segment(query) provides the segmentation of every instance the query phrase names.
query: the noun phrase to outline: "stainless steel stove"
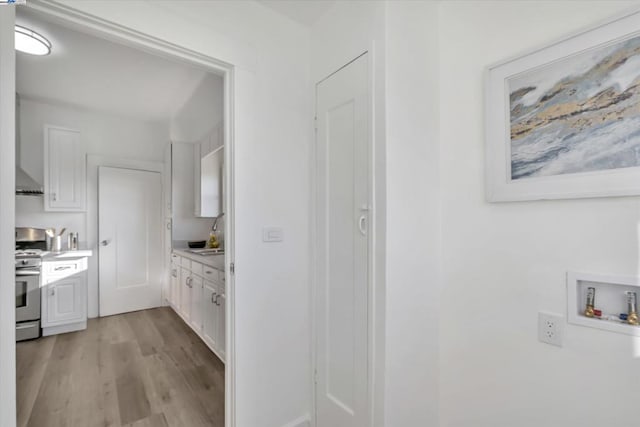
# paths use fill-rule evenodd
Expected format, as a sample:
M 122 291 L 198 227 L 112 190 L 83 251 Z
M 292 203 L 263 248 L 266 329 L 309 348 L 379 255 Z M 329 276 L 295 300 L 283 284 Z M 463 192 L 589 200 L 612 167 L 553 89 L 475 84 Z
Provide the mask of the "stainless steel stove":
M 41 300 L 40 288 L 41 282 L 41 262 L 47 246 L 45 229 L 25 228 L 16 228 L 15 275 L 16 303 L 16 341 L 38 338 L 40 334 Z

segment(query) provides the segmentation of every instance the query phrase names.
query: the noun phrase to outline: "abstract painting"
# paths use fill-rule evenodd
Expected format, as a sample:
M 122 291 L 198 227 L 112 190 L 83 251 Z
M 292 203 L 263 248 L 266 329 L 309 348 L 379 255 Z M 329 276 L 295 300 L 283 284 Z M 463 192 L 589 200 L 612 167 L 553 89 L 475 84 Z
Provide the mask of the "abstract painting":
M 516 180 L 628 168 L 640 166 L 640 35 L 566 57 L 549 64 L 507 78 L 510 139 L 510 179 Z

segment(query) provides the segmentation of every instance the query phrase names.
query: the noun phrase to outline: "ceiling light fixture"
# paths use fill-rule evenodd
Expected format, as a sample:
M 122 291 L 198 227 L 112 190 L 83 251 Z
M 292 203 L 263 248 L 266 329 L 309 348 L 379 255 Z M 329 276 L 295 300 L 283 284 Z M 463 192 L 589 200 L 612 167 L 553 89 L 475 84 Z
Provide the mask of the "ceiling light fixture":
M 43 36 L 27 28 L 16 25 L 15 28 L 15 49 L 19 51 L 33 55 L 48 55 L 51 51 L 52 44 Z

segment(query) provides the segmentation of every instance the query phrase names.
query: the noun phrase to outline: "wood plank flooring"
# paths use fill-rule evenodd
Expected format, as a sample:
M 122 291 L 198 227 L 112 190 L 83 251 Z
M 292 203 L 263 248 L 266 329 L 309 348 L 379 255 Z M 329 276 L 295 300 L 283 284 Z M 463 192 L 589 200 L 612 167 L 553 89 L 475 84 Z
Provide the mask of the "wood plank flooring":
M 224 365 L 170 308 L 159 308 L 96 319 L 90 319 L 87 330 L 17 343 L 17 371 L 18 427 L 224 427 Z

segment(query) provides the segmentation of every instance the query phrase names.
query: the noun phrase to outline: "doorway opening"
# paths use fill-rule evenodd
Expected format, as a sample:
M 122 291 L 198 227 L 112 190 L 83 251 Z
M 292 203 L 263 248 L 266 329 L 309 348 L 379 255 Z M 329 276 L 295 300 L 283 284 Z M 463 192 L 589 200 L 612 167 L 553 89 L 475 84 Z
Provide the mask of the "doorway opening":
M 33 208 L 44 200 L 35 196 L 17 200 L 16 222 L 25 227 L 50 228 L 49 221 L 62 227 L 68 223 L 86 237 L 80 239 L 93 253 L 86 266 L 87 294 L 74 292 L 74 309 L 83 297 L 90 317 L 99 315 L 100 319 L 88 322 L 87 329 L 25 342 L 18 350 L 18 425 L 42 425 L 68 396 L 50 392 L 62 380 L 77 397 L 80 410 L 70 409 L 60 417 L 83 416 L 95 418 L 100 409 L 105 420 L 118 425 L 139 422 L 155 425 L 185 425 L 201 423 L 213 426 L 234 425 L 234 244 L 233 67 L 229 64 L 87 17 L 79 17 L 39 3 L 17 10 L 16 22 L 60 32 L 51 53 L 75 31 L 85 37 L 75 48 L 80 49 L 93 38 L 116 47 L 101 51 L 107 62 L 122 61 L 134 73 L 144 69 L 144 60 L 133 59 L 136 52 L 174 65 L 173 75 L 180 75 L 192 83 L 190 97 L 184 97 L 183 109 L 175 113 L 177 123 L 161 146 L 124 144 L 120 139 L 126 131 L 148 141 L 159 133 L 149 125 L 131 126 L 138 99 L 122 97 L 120 106 L 108 100 L 124 79 L 103 80 L 104 105 L 83 105 L 82 78 L 92 78 L 92 72 L 74 74 L 77 83 L 70 82 L 67 100 L 21 90 L 21 80 L 42 71 L 19 58 L 17 84 L 20 140 L 37 141 L 30 145 L 17 144 L 17 163 L 35 171 L 41 163 L 36 154 L 42 139 L 32 121 L 46 117 L 49 125 L 66 125 L 67 113 L 82 110 L 71 131 L 89 136 L 83 149 L 85 198 L 72 209 L 60 210 L 50 203 L 52 192 L 43 175 L 45 208 Z M 213 120 L 195 135 L 194 112 L 209 112 L 217 107 L 197 107 L 213 92 L 219 93 L 219 122 Z M 62 155 L 54 156 L 59 173 L 58 187 L 68 181 L 74 190 L 81 173 L 68 178 L 69 165 Z M 113 117 L 88 129 L 94 116 L 106 113 Z M 120 48 L 133 51 L 130 61 L 116 51 Z M 84 367 L 84 375 L 72 375 L 68 369 Z M 157 108 L 164 85 L 151 100 Z M 101 137 L 97 140 L 92 130 L 101 126 Z M 39 367 L 25 376 L 19 370 Z M 95 399 L 102 397 L 104 405 L 95 407 Z M 95 273 L 95 287 L 91 287 L 90 275 Z M 55 280 L 47 288 L 55 293 Z

